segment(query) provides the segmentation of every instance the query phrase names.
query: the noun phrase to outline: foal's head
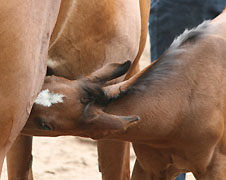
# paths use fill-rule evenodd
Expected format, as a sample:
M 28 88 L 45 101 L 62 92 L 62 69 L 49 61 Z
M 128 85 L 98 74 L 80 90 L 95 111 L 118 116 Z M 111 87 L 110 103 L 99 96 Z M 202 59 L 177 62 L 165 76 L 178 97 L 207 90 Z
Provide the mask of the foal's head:
M 102 88 L 106 82 L 116 78 L 126 73 L 130 66 L 130 62 L 128 61 L 123 64 L 111 64 L 106 66 L 83 79 L 71 81 L 61 77 L 51 76 L 46 78 L 42 90 L 39 94 L 35 102 L 31 113 L 27 123 L 22 133 L 29 135 L 48 136 L 68 135 L 72 135 L 97 138 L 106 133 L 124 130 L 128 127 L 129 124 L 138 120 L 138 116 L 128 116 L 128 117 L 112 115 L 103 112 L 102 109 L 113 99 L 106 95 L 102 89 Z M 98 106 L 102 108 L 94 108 Z

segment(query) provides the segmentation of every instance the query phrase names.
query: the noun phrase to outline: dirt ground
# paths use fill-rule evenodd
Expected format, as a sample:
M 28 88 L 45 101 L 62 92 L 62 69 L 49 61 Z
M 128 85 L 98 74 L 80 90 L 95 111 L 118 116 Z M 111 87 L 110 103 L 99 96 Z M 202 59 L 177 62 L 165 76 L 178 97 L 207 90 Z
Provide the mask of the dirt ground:
M 33 171 L 35 180 L 101 180 L 101 174 L 99 173 L 97 160 L 96 143 L 95 141 L 87 139 L 74 137 L 56 137 L 58 138 L 34 137 L 33 154 L 34 158 L 33 163 Z M 148 40 L 141 62 L 141 67 L 143 68 L 149 64 L 150 57 L 149 48 L 150 50 L 149 40 Z M 6 164 L 4 164 L 2 177 L 1 180 L 7 180 L 7 175 Z M 135 160 L 135 156 L 133 152 L 131 154 L 131 170 Z M 194 178 L 190 172 L 187 176 L 186 180 L 194 180 Z

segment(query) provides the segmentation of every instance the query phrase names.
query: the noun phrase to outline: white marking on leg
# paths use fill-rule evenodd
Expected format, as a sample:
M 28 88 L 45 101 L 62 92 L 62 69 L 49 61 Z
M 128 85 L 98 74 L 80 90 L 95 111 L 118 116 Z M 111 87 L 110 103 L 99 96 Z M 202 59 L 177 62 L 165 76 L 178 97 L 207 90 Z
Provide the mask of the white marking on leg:
M 65 97 L 64 95 L 56 93 L 55 95 L 55 93 L 51 93 L 48 89 L 41 91 L 38 96 L 36 100 L 35 99 L 35 104 L 43 105 L 44 106 L 49 107 L 53 104 L 59 103 L 63 103 L 63 97 Z

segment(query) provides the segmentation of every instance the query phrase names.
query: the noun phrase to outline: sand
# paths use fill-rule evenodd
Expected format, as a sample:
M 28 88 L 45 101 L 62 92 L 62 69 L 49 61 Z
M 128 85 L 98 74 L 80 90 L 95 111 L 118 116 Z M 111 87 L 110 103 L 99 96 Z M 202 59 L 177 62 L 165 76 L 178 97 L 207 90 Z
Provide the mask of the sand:
M 59 137 L 55 138 L 43 137 L 34 137 L 33 154 L 34 159 L 33 162 L 33 171 L 35 180 L 101 180 L 101 175 L 99 172 L 98 167 L 96 147 L 96 142 L 92 140 L 83 138 L 73 137 Z M 147 43 L 141 62 L 141 67 L 143 68 L 149 64 L 150 55 L 149 52 L 149 40 Z M 7 180 L 7 175 L 6 164 L 4 164 L 2 175 L 2 180 Z M 135 156 L 132 150 L 131 157 L 131 170 L 135 160 Z M 194 178 L 190 172 L 187 176 L 186 180 L 194 180 Z
M 101 180 L 101 174 L 99 173 L 97 160 L 96 143 L 95 141 L 88 139 L 73 137 L 59 137 L 55 138 L 45 137 L 34 137 L 33 154 L 34 158 L 33 163 L 34 180 Z M 6 166 L 4 165 L 3 171 L 2 180 L 7 180 Z M 135 156 L 132 150 L 131 157 L 131 170 L 135 160 Z M 195 180 L 190 173 L 187 177 L 187 180 Z

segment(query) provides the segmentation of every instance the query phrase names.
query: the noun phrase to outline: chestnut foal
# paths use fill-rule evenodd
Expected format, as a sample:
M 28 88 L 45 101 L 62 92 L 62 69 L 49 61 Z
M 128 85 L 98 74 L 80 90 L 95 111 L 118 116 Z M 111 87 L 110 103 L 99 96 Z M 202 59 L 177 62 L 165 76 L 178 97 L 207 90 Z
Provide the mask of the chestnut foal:
M 226 16 L 224 12 L 213 21 L 207 21 L 195 28 L 184 33 L 176 39 L 162 57 L 153 64 L 127 81 L 114 85 L 103 87 L 104 83 L 124 73 L 128 68 L 129 62 L 119 65 L 115 64 L 109 65 L 87 77 L 76 82 L 56 77 L 50 77 L 46 79 L 42 91 L 39 95 L 30 117 L 23 131 L 24 134 L 47 136 L 70 135 L 89 137 L 96 139 L 112 139 L 132 141 L 137 158 L 132 176 L 132 180 L 173 180 L 180 172 L 192 172 L 197 180 L 224 180 L 226 176 L 226 133 L 225 129 L 226 117 L 226 108 L 225 104 L 226 96 L 226 50 Z

